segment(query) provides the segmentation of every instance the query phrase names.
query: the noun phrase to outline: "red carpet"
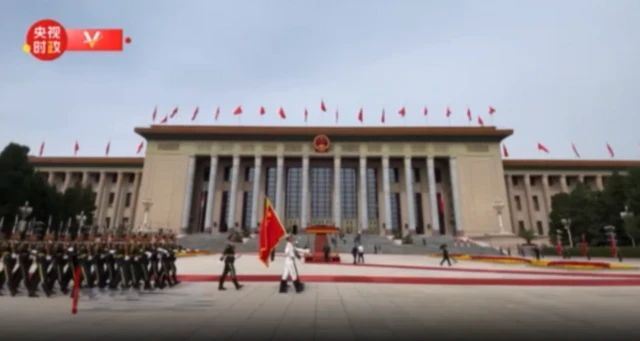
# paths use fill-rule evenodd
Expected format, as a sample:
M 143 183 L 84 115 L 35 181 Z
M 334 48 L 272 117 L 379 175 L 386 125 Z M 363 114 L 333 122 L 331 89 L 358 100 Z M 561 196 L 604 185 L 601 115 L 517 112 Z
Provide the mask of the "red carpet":
M 524 270 L 515 269 L 479 268 L 466 268 L 455 266 L 450 267 L 446 266 L 431 266 L 409 265 L 381 264 L 360 264 L 351 266 L 385 268 L 416 270 L 426 270 L 449 271 L 465 272 L 486 273 L 512 274 L 517 275 L 547 275 L 560 276 L 583 277 L 606 278 L 623 278 L 636 279 L 640 280 L 640 273 L 630 274 L 613 273 L 593 272 L 575 271 L 571 270 L 565 271 Z M 338 265 L 347 266 L 351 263 L 323 263 L 327 265 Z
M 522 286 L 636 286 L 640 285 L 640 278 L 634 279 L 624 278 L 608 279 L 558 279 L 526 278 L 454 278 L 432 277 L 402 277 L 380 276 L 360 276 L 338 275 L 306 275 L 299 278 L 304 282 L 312 282 L 361 283 L 411 284 L 419 284 L 458 285 L 499 285 Z M 239 275 L 237 279 L 241 282 L 270 282 L 277 283 L 280 279 L 280 275 Z M 207 281 L 217 281 L 220 275 L 192 274 L 178 275 L 180 281 L 204 282 Z

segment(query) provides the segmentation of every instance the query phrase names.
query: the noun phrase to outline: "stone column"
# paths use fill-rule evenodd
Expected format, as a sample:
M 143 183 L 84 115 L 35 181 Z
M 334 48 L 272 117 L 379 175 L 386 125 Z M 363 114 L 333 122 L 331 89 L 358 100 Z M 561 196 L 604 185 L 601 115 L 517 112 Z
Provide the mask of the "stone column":
M 250 225 L 251 229 L 256 229 L 258 222 L 258 209 L 260 201 L 260 181 L 262 165 L 262 159 L 260 155 L 256 155 L 254 162 L 254 168 L 252 188 L 251 216 L 251 221 Z
M 561 175 L 560 178 L 561 191 L 564 193 L 569 193 L 569 189 L 568 188 L 566 175 Z
M 530 175 L 524 175 L 524 182 L 526 201 L 527 216 L 528 220 L 528 225 L 527 229 L 531 229 L 537 233 L 536 227 L 534 223 L 534 213 L 531 186 Z
M 341 227 L 341 165 L 341 157 L 337 154 L 334 158 L 334 164 L 333 177 L 334 181 L 333 188 L 333 218 L 335 226 Z
M 105 223 L 104 220 L 105 209 L 104 208 L 105 186 L 107 175 L 104 171 L 100 173 L 99 179 L 95 205 L 96 205 L 96 223 L 99 227 L 103 227 Z
M 189 221 L 191 210 L 193 190 L 194 185 L 195 167 L 195 155 L 190 155 L 188 160 L 185 183 L 183 198 L 183 208 L 181 220 L 180 233 L 182 234 L 186 234 L 188 230 L 189 225 Z
M 210 170 L 208 179 L 207 190 L 206 204 L 205 221 L 205 233 L 213 233 L 218 231 L 213 231 L 213 210 L 215 198 L 217 168 L 218 168 L 218 155 L 211 155 L 210 160 Z
M 285 173 L 284 162 L 284 156 L 280 154 L 277 158 L 276 181 L 276 190 L 275 207 L 279 217 L 284 217 L 285 204 L 284 201 L 284 177 Z
M 415 217 L 415 198 L 413 186 L 413 177 L 412 160 L 410 156 L 405 156 L 404 160 L 405 180 L 406 201 L 408 218 L 408 224 L 409 230 L 415 230 L 416 226 Z
M 360 215 L 359 219 L 358 230 L 368 230 L 368 216 L 367 193 L 367 160 L 365 156 L 361 156 L 359 160 L 359 197 Z
M 64 192 L 69 186 L 71 178 L 72 173 L 70 172 L 65 172 L 65 179 L 63 183 L 62 190 L 60 191 Z
M 597 189 L 601 191 L 604 190 L 604 186 L 603 177 L 602 175 L 597 175 L 596 178 L 596 185 Z
M 130 215 L 129 220 L 131 225 L 135 224 L 135 219 L 137 211 L 137 204 L 139 196 L 139 189 L 141 181 L 142 176 L 142 172 L 136 172 L 134 175 L 134 182 L 132 192 L 132 200 L 130 208 Z
M 86 172 L 83 172 L 81 184 L 83 188 L 88 184 L 89 172 L 85 171 Z
M 438 210 L 437 193 L 435 177 L 435 165 L 433 157 L 428 157 L 427 160 L 428 188 L 429 194 L 430 210 L 432 234 L 435 235 L 440 235 L 440 225 L 438 217 Z
M 450 176 L 452 191 L 452 198 L 454 211 L 455 225 L 455 235 L 460 236 L 464 234 L 464 230 L 462 225 L 459 198 L 458 174 L 457 169 L 457 161 L 456 157 L 450 157 Z
M 308 212 L 309 204 L 308 206 L 309 178 L 309 156 L 305 154 L 302 158 L 301 192 L 301 202 L 300 219 L 300 223 L 299 230 L 301 231 L 307 227 L 308 216 Z
M 511 225 L 512 233 L 517 234 L 517 223 L 516 216 L 514 213 L 513 194 L 512 185 L 513 179 L 512 175 L 505 175 L 505 182 L 507 197 L 507 208 L 509 209 L 511 220 Z
M 385 215 L 385 221 L 384 223 L 387 230 L 392 231 L 391 206 L 390 178 L 390 173 L 389 156 L 382 156 L 382 169 L 383 201 L 383 207 Z
M 546 213 L 547 216 L 550 212 L 551 210 L 551 199 L 549 187 L 548 175 L 542 175 L 542 184 L 544 200 L 546 209 L 545 213 Z
M 123 190 L 125 186 L 123 185 L 125 174 L 124 172 L 119 172 L 117 176 L 117 180 L 115 192 L 115 199 L 113 213 L 113 220 L 115 228 L 119 228 L 122 223 L 122 219 L 121 219 L 124 202 Z M 129 233 L 126 230 L 125 233 Z
M 226 221 L 228 229 L 231 229 L 235 228 L 236 218 L 236 206 L 238 187 L 240 164 L 240 155 L 234 155 L 232 161 L 230 185 L 228 200 Z

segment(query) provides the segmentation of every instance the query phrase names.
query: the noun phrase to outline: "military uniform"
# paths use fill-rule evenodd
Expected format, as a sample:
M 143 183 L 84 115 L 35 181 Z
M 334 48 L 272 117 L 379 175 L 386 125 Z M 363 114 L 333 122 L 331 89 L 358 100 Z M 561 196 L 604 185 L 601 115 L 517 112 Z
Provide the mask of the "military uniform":
M 231 278 L 233 283 L 237 290 L 240 290 L 242 287 L 237 280 L 236 274 L 235 263 L 236 256 L 235 253 L 235 248 L 232 244 L 228 244 L 224 250 L 220 259 L 220 260 L 224 262 L 224 266 L 223 271 L 219 279 L 219 290 L 226 290 L 224 283 L 228 274 Z

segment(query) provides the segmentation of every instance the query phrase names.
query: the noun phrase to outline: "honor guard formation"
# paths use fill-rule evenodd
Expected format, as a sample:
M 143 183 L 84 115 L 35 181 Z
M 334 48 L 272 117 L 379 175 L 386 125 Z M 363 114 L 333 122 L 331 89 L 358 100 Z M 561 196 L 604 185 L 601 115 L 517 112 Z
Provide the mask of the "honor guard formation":
M 38 297 L 39 291 L 49 297 L 58 291 L 63 294 L 70 294 L 72 288 L 75 269 L 79 268 L 79 289 L 97 288 L 100 292 L 126 290 L 151 290 L 172 287 L 180 283 L 177 278 L 176 253 L 180 249 L 173 234 L 163 234 L 162 229 L 156 233 L 141 233 L 121 235 L 106 232 L 93 234 L 86 231 L 72 235 L 67 230 L 60 233 L 51 233 L 41 226 L 22 233 L 13 232 L 8 239 L 0 232 L 0 252 L 2 260 L 0 267 L 0 296 L 8 289 L 11 296 L 17 296 L 23 288 L 30 297 Z

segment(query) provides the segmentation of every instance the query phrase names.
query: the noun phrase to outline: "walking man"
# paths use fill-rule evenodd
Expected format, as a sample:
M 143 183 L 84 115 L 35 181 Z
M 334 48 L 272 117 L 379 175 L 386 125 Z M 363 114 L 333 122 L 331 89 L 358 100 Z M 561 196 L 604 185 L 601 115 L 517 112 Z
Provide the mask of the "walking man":
M 300 253 L 306 253 L 309 251 L 304 249 L 296 248 L 291 241 L 291 235 L 286 235 L 286 244 L 284 252 L 284 268 L 280 283 L 279 293 L 286 293 L 288 288 L 288 283 L 289 276 L 293 282 L 294 286 L 297 293 L 301 293 L 305 289 L 303 283 L 299 281 L 299 276 L 296 265 L 296 259 L 302 259 Z
M 239 290 L 243 287 L 238 282 L 236 276 L 235 262 L 236 258 L 235 252 L 235 248 L 230 242 L 226 247 L 220 259 L 222 261 L 224 261 L 224 268 L 219 280 L 219 285 L 218 289 L 222 291 L 227 289 L 223 286 L 227 276 L 229 275 L 236 289 Z
M 440 266 L 442 266 L 446 261 L 450 267 L 451 266 L 452 266 L 448 248 L 446 244 L 442 244 L 440 248 L 441 248 L 442 252 L 442 261 L 440 262 Z

